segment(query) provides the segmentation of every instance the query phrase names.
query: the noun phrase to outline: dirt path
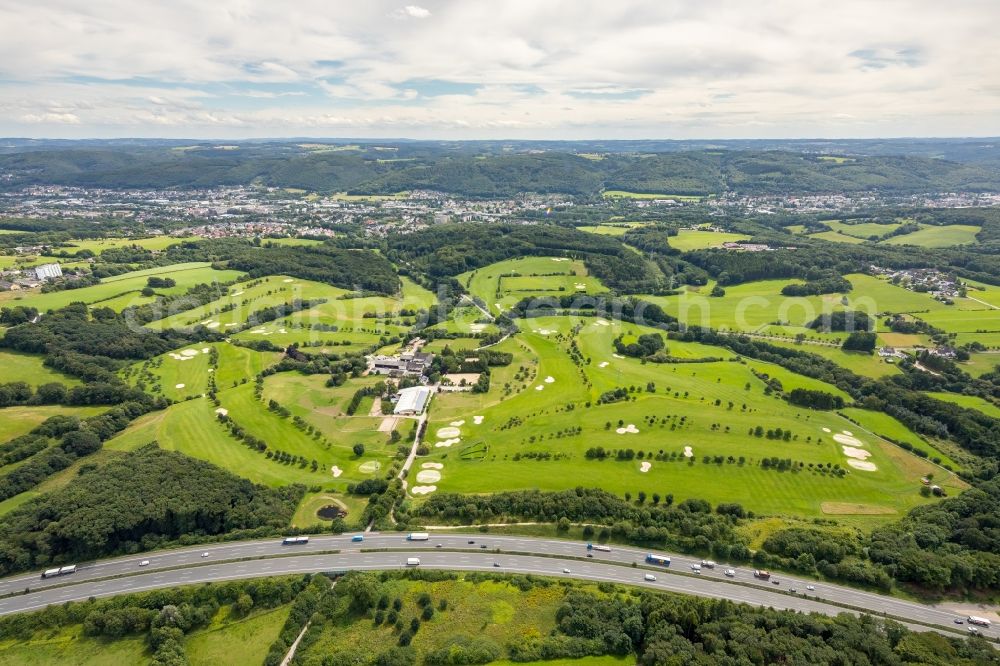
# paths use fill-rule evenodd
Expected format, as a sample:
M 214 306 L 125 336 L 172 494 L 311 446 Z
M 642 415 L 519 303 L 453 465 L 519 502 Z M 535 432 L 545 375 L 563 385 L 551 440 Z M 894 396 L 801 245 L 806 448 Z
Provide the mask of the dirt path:
M 368 415 L 370 417 L 379 417 L 383 416 L 382 409 L 382 400 L 380 396 L 375 396 L 373 403 Z

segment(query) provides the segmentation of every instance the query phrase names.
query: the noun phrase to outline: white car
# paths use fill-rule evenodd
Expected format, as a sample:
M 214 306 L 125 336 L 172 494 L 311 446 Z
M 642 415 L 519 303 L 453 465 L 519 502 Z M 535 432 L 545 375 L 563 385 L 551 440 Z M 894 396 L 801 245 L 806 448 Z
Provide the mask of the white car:
M 728 577 L 735 577 L 735 570 L 730 568 L 731 569 L 726 569 L 724 573 Z
M 657 580 L 655 575 L 651 574 L 645 574 L 644 579 L 644 580 L 649 581 L 655 582 Z
M 149 565 L 151 561 L 147 560 L 142 560 L 139 564 L 140 567 L 144 567 Z
M 813 585 L 807 585 L 806 588 L 806 590 L 810 591 L 814 591 L 815 590 L 815 586 Z
M 701 565 L 699 564 L 692 564 L 690 568 L 694 573 L 699 574 L 701 573 Z
M 567 568 L 563 568 L 562 571 L 563 573 L 567 574 L 571 573 L 570 569 Z
M 209 555 L 210 554 L 206 551 L 201 554 L 201 557 L 208 557 Z

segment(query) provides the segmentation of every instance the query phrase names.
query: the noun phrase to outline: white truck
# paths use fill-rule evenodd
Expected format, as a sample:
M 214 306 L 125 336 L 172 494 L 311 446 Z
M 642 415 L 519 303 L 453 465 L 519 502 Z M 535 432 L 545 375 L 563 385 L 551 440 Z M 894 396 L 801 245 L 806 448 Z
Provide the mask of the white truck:
M 411 557 L 406 560 L 406 566 L 419 566 L 420 564 L 420 559 L 415 557 Z
M 407 535 L 406 540 L 411 541 L 425 541 L 429 540 L 429 533 L 425 532 L 414 532 Z
M 77 566 L 75 565 L 68 565 L 57 568 L 54 568 L 43 571 L 41 575 L 42 578 L 48 578 L 75 573 Z
M 991 622 L 989 619 L 977 616 L 968 616 L 966 621 L 970 624 L 978 625 L 987 627 L 991 626 Z
M 291 537 L 285 537 L 282 542 L 282 545 L 306 545 L 309 541 L 309 536 L 293 536 Z

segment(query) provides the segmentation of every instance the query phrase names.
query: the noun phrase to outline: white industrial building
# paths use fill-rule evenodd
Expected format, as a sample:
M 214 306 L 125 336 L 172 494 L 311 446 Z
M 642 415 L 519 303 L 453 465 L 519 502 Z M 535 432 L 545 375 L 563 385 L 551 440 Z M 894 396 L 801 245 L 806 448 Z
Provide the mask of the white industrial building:
M 37 279 L 44 280 L 61 277 L 63 275 L 60 264 L 56 263 L 51 263 L 47 264 L 44 264 L 34 267 L 34 272 Z
M 399 415 L 406 416 L 422 414 L 426 408 L 431 396 L 431 389 L 423 386 L 400 389 L 393 411 L 394 415 Z

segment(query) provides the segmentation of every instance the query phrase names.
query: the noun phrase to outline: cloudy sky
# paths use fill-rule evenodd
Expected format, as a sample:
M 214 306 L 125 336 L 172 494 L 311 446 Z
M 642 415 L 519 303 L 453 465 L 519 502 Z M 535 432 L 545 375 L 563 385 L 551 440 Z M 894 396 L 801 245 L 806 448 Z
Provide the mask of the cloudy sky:
M 328 137 L 497 138 L 728 138 L 1000 135 L 1000 50 L 997 46 L 1000 0 L 644 0 L 412 0 L 415 4 L 377 0 L 195 0 L 0 0 L 0 135 L 73 138 L 130 136 L 212 138 L 303 136 Z

